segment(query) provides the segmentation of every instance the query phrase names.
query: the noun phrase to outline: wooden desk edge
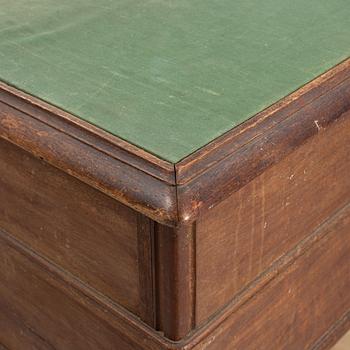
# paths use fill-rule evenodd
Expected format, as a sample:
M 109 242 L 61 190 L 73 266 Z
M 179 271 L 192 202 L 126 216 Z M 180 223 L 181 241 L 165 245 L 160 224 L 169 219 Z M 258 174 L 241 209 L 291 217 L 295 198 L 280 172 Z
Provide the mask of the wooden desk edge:
M 126 205 L 147 216 L 166 225 L 173 225 L 177 220 L 177 213 L 174 165 L 166 162 L 148 153 L 81 120 L 0 82 L 0 136 L 10 142 L 84 182 Z
M 165 161 L 62 110 L 0 82 L 0 136 L 106 194 L 158 222 L 172 227 L 192 222 L 204 211 L 211 208 L 256 177 L 269 167 L 277 163 L 308 139 L 324 129 L 344 115 L 350 108 L 350 58 L 343 62 L 290 95 L 210 143 L 176 164 Z

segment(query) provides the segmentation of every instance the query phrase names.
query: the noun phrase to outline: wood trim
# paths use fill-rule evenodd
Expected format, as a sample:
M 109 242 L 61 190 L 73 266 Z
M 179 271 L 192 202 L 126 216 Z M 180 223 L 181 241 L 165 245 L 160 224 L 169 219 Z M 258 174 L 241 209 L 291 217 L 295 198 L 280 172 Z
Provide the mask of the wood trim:
M 182 226 L 175 229 L 161 225 L 156 225 L 156 238 L 155 242 L 156 248 L 156 268 L 157 312 L 157 329 L 163 333 L 168 338 L 174 341 L 184 338 L 195 326 L 195 283 L 196 279 L 195 274 L 195 224 L 187 226 Z
M 253 280 L 284 254 L 289 251 L 350 200 L 350 155 L 349 151 L 350 139 L 350 118 L 332 124 L 331 128 L 313 137 L 283 160 L 263 173 L 231 196 L 198 218 L 197 222 L 197 325 L 202 324 L 218 311 Z M 344 242 L 348 235 L 344 231 Z
M 154 221 L 141 214 L 138 214 L 138 255 L 139 277 L 139 281 L 141 297 L 140 314 L 143 321 L 153 328 L 156 328 L 156 311 L 155 313 L 156 304 L 154 292 L 155 292 L 154 258 Z
M 154 169 L 149 167 L 146 159 L 144 164 L 148 172 L 135 167 L 133 163 L 134 157 L 129 163 L 124 159 L 120 159 L 103 149 L 104 144 L 86 142 L 77 136 L 79 132 L 85 136 L 91 136 L 71 126 L 61 119 L 55 117 L 54 122 L 40 119 L 43 111 L 39 110 L 37 115 L 33 116 L 23 112 L 3 102 L 0 102 L 0 136 L 56 167 L 84 182 L 153 219 L 166 224 L 174 224 L 177 220 L 176 187 L 171 183 L 165 181 L 154 174 Z M 61 130 L 59 125 L 54 125 L 56 120 L 70 130 L 69 131 Z M 53 116 L 44 113 L 44 117 L 50 118 Z M 165 172 L 160 172 L 161 176 L 165 176 Z M 0 95 L 1 100 L 4 95 Z
M 39 99 L 23 92 L 0 81 L 0 101 L 19 110 L 28 115 L 56 128 L 56 129 L 96 148 L 107 154 L 113 158 L 116 158 L 166 182 L 174 185 L 173 169 L 173 165 L 134 145 L 99 128 L 77 117 Z
M 308 139 L 329 126 L 341 117 L 350 117 L 344 113 L 350 109 L 350 58 L 282 100 L 226 133 L 175 165 L 161 159 L 72 115 L 5 84 L 0 82 L 0 137 L 4 138 L 105 193 L 126 205 L 160 223 L 173 227 L 192 222 L 204 211 L 214 206 L 267 169 L 278 162 Z

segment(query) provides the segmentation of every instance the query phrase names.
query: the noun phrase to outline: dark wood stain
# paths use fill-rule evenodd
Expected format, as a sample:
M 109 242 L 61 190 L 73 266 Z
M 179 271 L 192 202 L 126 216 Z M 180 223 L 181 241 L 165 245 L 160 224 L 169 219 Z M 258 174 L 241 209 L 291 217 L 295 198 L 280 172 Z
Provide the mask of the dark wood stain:
M 62 292 L 58 286 L 59 282 L 25 256 L 16 250 L 5 241 L 2 236 L 0 240 L 1 261 L 0 282 L 0 304 L 1 310 L 6 309 L 11 314 L 9 322 L 12 327 L 0 329 L 0 341 L 12 349 L 20 349 L 22 339 L 21 330 L 25 328 L 37 348 L 48 349 L 69 349 L 73 350 L 81 348 L 88 349 L 117 349 L 116 344 L 120 344 L 121 348 L 126 350 L 137 349 L 135 345 L 128 342 L 123 335 L 102 322 L 95 316 L 89 312 L 73 298 Z
M 137 233 L 137 214 L 131 210 L 83 183 L 41 161 L 4 140 L 0 140 L 0 227 L 29 246 L 38 253 L 75 275 L 85 282 L 135 313 L 139 314 L 140 302 L 139 276 L 137 261 L 138 252 Z
M 291 249 L 337 210 L 350 200 L 350 151 L 343 145 L 350 145 L 350 118 L 344 118 L 310 140 L 275 166 L 270 168 L 236 193 L 212 209 L 197 221 L 197 319 L 200 324 L 233 298 L 235 294 L 262 273 L 278 258 Z
M 155 233 L 156 255 L 155 265 L 156 275 L 157 311 L 157 328 L 165 334 L 165 336 L 173 340 L 180 340 L 194 328 L 195 322 L 195 314 L 194 310 L 195 300 L 195 228 L 193 225 L 187 226 L 181 226 L 175 229 L 157 224 Z
M 139 287 L 141 300 L 139 313 L 142 320 L 154 328 L 156 327 L 156 313 L 155 268 L 154 228 L 155 224 L 152 220 L 138 213 L 137 221 L 138 231 L 137 240 L 138 238 L 138 257 L 139 279 Z
M 0 311 L 4 310 L 4 315 L 13 315 L 7 317 L 14 327 L 1 334 L 0 342 L 6 345 L 13 334 L 19 335 L 23 327 L 27 327 L 46 342 L 52 344 L 57 349 L 99 349 L 97 344 L 101 344 L 101 349 L 117 349 L 125 350 L 149 348 L 153 350 L 173 349 L 172 343 L 161 337 L 149 327 L 142 323 L 139 318 L 127 311 L 111 300 L 82 282 L 74 276 L 36 253 L 28 247 L 7 233 L 0 230 L 0 257 L 1 261 L 0 282 Z M 13 319 L 14 314 L 17 318 Z M 60 343 L 55 344 L 56 340 Z

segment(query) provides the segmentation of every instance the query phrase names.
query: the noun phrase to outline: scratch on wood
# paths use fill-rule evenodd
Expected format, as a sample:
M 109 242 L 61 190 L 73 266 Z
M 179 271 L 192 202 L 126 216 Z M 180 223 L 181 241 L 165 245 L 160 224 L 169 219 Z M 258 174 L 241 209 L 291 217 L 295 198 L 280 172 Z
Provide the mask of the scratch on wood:
M 265 231 L 267 227 L 267 224 L 265 210 L 266 201 L 265 194 L 265 174 L 266 173 L 262 174 L 261 194 L 262 209 L 261 210 L 261 240 L 260 245 L 259 264 L 259 271 L 263 270 L 262 269 L 264 251 Z
M 316 120 L 314 122 L 319 132 L 321 129 L 321 128 L 319 124 L 319 122 L 320 121 Z
M 240 229 L 241 218 L 242 204 L 241 192 L 239 190 L 238 195 L 238 199 L 239 203 L 237 211 L 237 220 L 234 233 L 234 253 L 233 251 L 234 256 L 233 261 L 237 262 L 237 254 L 238 248 L 237 250 L 238 244 L 238 236 Z M 237 289 L 238 287 L 238 270 L 237 266 L 235 266 L 234 273 L 234 288 Z
M 249 257 L 249 268 L 248 273 L 249 279 L 251 279 L 253 275 L 253 257 L 254 245 L 254 241 L 256 230 L 256 205 L 257 189 L 256 184 L 254 181 L 252 204 L 253 209 L 252 218 L 252 225 L 251 230 L 249 248 L 250 246 Z

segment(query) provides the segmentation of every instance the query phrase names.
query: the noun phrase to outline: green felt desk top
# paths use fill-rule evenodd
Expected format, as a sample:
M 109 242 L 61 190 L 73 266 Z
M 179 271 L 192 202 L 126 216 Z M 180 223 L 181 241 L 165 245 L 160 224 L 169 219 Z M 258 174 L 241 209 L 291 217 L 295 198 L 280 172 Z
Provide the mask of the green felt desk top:
M 171 162 L 176 162 L 306 83 L 346 58 L 350 56 L 350 0 L 58 0 L 0 0 L 0 79 L 98 126 Z

